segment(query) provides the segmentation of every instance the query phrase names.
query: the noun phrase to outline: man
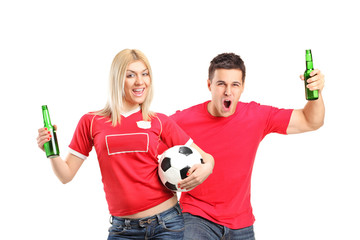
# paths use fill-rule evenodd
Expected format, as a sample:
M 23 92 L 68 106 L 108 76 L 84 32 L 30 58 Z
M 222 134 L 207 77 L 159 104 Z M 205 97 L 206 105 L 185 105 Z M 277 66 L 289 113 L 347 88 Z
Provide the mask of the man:
M 311 77 L 307 82 L 307 87 L 311 90 L 319 90 L 319 100 L 308 101 L 304 108 L 296 110 L 290 109 L 279 109 L 274 107 L 261 105 L 254 102 L 247 103 L 239 102 L 240 97 L 244 89 L 246 71 L 244 63 L 240 57 L 232 53 L 225 53 L 219 55 L 212 60 L 209 69 L 208 87 L 212 97 L 210 101 L 177 112 L 171 116 L 184 131 L 206 152 L 212 155 L 215 160 L 215 166 L 213 172 L 206 181 L 191 191 L 182 193 L 180 201 L 183 208 L 185 220 L 185 239 L 207 240 L 216 239 L 255 239 L 253 228 L 254 218 L 250 201 L 250 184 L 253 165 L 257 149 L 262 139 L 269 133 L 292 134 L 315 130 L 323 125 L 325 109 L 321 93 L 324 86 L 324 75 L 318 70 L 312 71 Z

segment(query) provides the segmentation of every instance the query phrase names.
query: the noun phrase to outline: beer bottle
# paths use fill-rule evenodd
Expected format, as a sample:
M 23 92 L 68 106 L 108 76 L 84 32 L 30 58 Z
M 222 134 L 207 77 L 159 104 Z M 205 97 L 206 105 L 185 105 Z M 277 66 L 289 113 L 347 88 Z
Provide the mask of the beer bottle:
M 310 77 L 310 73 L 314 70 L 313 65 L 312 54 L 310 49 L 308 50 L 306 50 L 306 69 L 304 73 L 305 91 L 307 101 L 308 100 L 314 100 L 318 99 L 319 95 L 318 90 L 311 91 L 310 89 L 306 87 L 307 83 L 307 79 L 311 78 Z
M 49 112 L 47 105 L 42 105 L 42 111 L 44 123 L 44 128 L 45 126 L 50 133 L 51 135 L 50 141 L 49 141 L 44 144 L 44 148 L 46 155 L 46 157 L 51 158 L 56 157 L 60 155 L 59 150 L 56 133 L 56 131 L 51 123 Z

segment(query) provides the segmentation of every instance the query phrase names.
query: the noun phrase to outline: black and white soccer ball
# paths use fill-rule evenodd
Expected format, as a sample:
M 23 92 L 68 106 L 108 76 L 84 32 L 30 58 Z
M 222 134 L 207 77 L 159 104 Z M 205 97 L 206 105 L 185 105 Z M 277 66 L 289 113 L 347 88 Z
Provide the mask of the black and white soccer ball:
M 196 149 L 186 146 L 179 145 L 170 148 L 165 151 L 160 158 L 158 172 L 161 182 L 169 189 L 173 191 L 181 192 L 188 191 L 185 189 L 178 189 L 178 183 L 179 182 L 187 177 L 187 173 L 190 168 L 194 165 L 203 163 L 203 160 L 200 154 Z

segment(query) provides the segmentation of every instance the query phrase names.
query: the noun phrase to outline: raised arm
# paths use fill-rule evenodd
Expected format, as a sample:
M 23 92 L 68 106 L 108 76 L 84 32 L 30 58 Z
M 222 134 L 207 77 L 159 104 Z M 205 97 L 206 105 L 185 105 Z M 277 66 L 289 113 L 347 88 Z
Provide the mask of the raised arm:
M 319 98 L 316 100 L 308 101 L 303 109 L 298 109 L 294 110 L 291 116 L 289 124 L 287 130 L 287 134 L 292 134 L 299 133 L 316 130 L 321 127 L 324 123 L 325 112 L 325 108 L 323 99 L 322 95 L 322 91 L 324 87 L 324 75 L 319 71 L 321 70 L 316 69 L 309 74 L 313 77 L 308 79 L 307 83 L 308 83 L 307 87 L 311 90 L 319 90 Z M 302 75 L 300 77 L 303 81 L 305 76 Z
M 84 160 L 74 155 L 69 153 L 64 160 L 60 157 L 50 158 L 53 170 L 55 174 L 62 183 L 65 184 L 71 181 L 81 166 Z M 51 137 L 46 129 L 47 128 L 41 128 L 37 130 L 39 134 L 37 138 L 37 142 L 40 149 L 44 150 L 44 143 L 49 141 Z

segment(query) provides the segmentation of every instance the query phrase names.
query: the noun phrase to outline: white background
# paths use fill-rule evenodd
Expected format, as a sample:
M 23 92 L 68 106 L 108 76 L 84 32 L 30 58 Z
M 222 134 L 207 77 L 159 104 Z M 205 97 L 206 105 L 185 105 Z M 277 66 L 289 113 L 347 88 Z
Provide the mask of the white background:
M 53 173 L 50 164 L 36 144 L 37 129 L 42 126 L 41 105 L 48 104 L 53 124 L 58 124 L 58 137 L 62 156 L 66 156 L 67 148 L 78 120 L 84 113 L 102 108 L 107 98 L 107 81 L 111 62 L 116 53 L 125 48 L 138 48 L 146 54 L 152 64 L 156 94 L 151 109 L 168 114 L 211 98 L 206 86 L 207 69 L 212 58 L 223 52 L 234 52 L 243 58 L 247 67 L 246 87 L 241 101 L 256 101 L 263 104 L 286 108 L 301 108 L 305 105 L 303 84 L 299 78 L 305 68 L 305 49 L 312 48 L 315 68 L 320 68 L 327 78 L 323 94 L 326 105 L 325 125 L 316 132 L 287 136 L 273 134 L 266 137 L 259 148 L 253 173 L 252 200 L 256 220 L 255 227 L 256 236 L 258 240 L 321 239 L 360 239 L 359 226 L 360 207 L 359 184 L 360 180 L 359 147 L 359 77 L 358 70 L 360 50 L 359 26 L 360 18 L 354 1 L 255 1 L 91 1 L 38 1 L 13 0 L 0 2 L 0 87 L 1 118 L 0 213 L 1 222 L 0 239 L 106 239 L 109 217 L 95 151 L 93 151 L 71 183 L 62 186 Z M 229 148 L 237 145 L 229 140 Z

